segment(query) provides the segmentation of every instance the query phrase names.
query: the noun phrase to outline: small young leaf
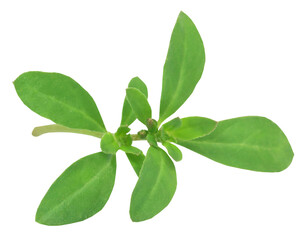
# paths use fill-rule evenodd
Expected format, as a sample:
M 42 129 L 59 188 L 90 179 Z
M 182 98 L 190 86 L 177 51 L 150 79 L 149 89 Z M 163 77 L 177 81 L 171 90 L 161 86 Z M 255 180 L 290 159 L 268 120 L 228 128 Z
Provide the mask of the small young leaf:
M 136 115 L 134 114 L 132 109 L 127 99 L 127 97 L 125 97 L 122 113 L 122 116 L 121 125 L 126 125 L 128 126 L 133 123 L 136 119 Z M 142 92 L 146 97 L 146 98 L 148 97 L 148 93 L 147 88 L 145 84 L 140 78 L 136 77 L 129 82 L 128 87 L 136 88 Z
M 131 129 L 125 126 L 120 126 L 115 134 L 115 137 L 120 146 L 131 146 L 132 142 L 132 138 L 130 134 L 127 134 L 130 130 Z
M 146 137 L 147 142 L 152 146 L 157 147 L 158 147 L 156 138 L 155 137 L 153 134 L 148 133 Z
M 99 152 L 85 157 L 77 161 L 64 171 L 60 177 L 53 183 L 41 202 L 36 214 L 36 221 L 42 224 L 49 225 L 62 225 L 81 221 L 92 216 L 101 210 L 106 203 L 110 195 L 114 185 L 116 166 L 116 160 L 115 155 L 110 155 Z
M 182 123 L 181 119 L 178 117 L 175 118 L 166 123 L 162 125 L 163 129 L 167 131 L 172 131 L 180 127 Z
M 101 139 L 100 145 L 103 152 L 106 153 L 110 154 L 114 154 L 119 150 L 119 146 L 113 134 L 109 132 L 106 132 Z
M 207 136 L 188 141 L 178 140 L 177 143 L 209 158 L 220 163 L 230 166 L 250 170 L 266 172 L 278 172 L 287 168 L 291 163 L 293 156 L 293 152 L 287 138 L 278 126 L 270 120 L 263 117 L 249 116 L 220 121 L 214 131 Z
M 190 140 L 207 135 L 213 131 L 216 128 L 217 122 L 213 120 L 207 118 L 201 117 L 189 117 L 185 118 L 181 118 L 181 126 L 173 130 L 166 130 L 167 134 L 172 137 L 176 139 L 185 140 Z
M 133 168 L 137 175 L 138 177 L 140 173 L 140 169 L 141 170 L 145 157 L 145 155 L 141 152 L 142 153 L 138 155 L 130 153 L 126 153 L 126 155 L 128 158 Z
M 178 147 L 168 142 L 164 142 L 163 145 L 167 150 L 169 155 L 176 161 L 181 161 L 182 159 L 182 153 Z
M 160 115 L 158 123 L 160 124 L 168 117 L 177 111 L 180 106 L 184 103 L 191 94 L 201 77 L 204 68 L 205 56 L 203 43 L 199 33 L 191 19 L 185 14 L 181 12 L 178 17 L 177 21 L 172 33 L 168 52 L 164 68 L 163 75 L 162 90 L 160 106 Z
M 139 149 L 135 147 L 131 146 L 121 146 L 120 149 L 126 153 L 127 153 L 133 154 L 138 156 L 143 153 L 142 152 L 140 149 Z
M 130 208 L 130 216 L 132 221 L 136 222 L 143 221 L 149 219 L 153 217 L 161 211 L 168 205 L 172 198 L 175 192 L 177 183 L 175 167 L 172 161 L 166 153 L 160 148 L 150 147 L 148 151 L 142 167 L 138 181 L 136 185 L 132 194 Z
M 105 132 L 106 130 L 100 114 L 94 101 L 87 91 L 83 89 L 80 85 L 71 78 L 62 74 L 57 73 L 35 72 L 26 72 L 19 76 L 14 82 L 15 87 L 18 95 L 26 106 L 28 106 L 31 110 L 44 117 L 49 119 L 58 124 L 71 128 L 93 130 L 91 131 Z
M 129 131 L 130 133 L 130 128 L 124 125 L 122 125 L 116 130 L 118 131 L 114 134 L 117 136 L 119 136 L 126 135 Z
M 157 121 L 151 118 L 148 118 L 146 123 L 147 129 L 148 127 L 148 132 L 153 133 L 151 134 L 157 133 L 158 129 L 158 125 Z
M 148 118 L 151 118 L 151 108 L 149 104 L 145 95 L 139 90 L 135 88 L 127 88 L 126 91 L 126 95 L 129 103 L 134 113 L 139 120 L 140 121 L 144 124 L 146 125 L 146 122 Z

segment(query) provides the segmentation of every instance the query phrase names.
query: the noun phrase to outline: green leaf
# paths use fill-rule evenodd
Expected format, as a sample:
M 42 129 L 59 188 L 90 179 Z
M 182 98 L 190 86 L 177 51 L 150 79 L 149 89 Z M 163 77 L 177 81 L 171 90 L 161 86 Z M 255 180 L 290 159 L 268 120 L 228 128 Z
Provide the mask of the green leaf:
M 130 153 L 126 153 L 126 155 L 128 158 L 133 168 L 137 175 L 138 177 L 140 173 L 140 169 L 141 170 L 145 157 L 145 155 L 141 152 L 142 153 L 138 155 Z
M 191 19 L 185 14 L 181 12 L 178 17 L 177 21 L 173 30 L 171 38 L 168 52 L 163 72 L 162 94 L 161 95 L 160 110 L 159 125 L 168 117 L 177 111 L 179 108 L 187 99 L 190 96 L 201 77 L 204 68 L 205 58 L 203 43 L 199 33 Z
M 130 153 L 135 155 L 139 155 L 142 154 L 142 151 L 139 149 L 135 147 L 131 146 L 121 146 L 120 149 L 126 153 Z
M 181 161 L 182 159 L 182 153 L 178 147 L 168 142 L 164 142 L 163 145 L 167 150 L 169 155 L 176 161 Z
M 293 152 L 287 138 L 278 126 L 270 120 L 263 117 L 249 116 L 220 121 L 215 130 L 209 135 L 189 141 L 178 141 L 177 143 L 209 158 L 220 163 L 230 166 L 250 170 L 266 172 L 278 172 L 287 168 L 291 163 L 293 156 Z
M 149 132 L 153 134 L 158 132 L 158 125 L 157 121 L 151 118 L 150 118 L 148 119 L 147 120 L 146 125 L 148 129 L 148 133 Z
M 181 119 L 178 117 L 175 118 L 162 125 L 163 129 L 167 131 L 171 131 L 176 129 L 180 127 L 182 123 Z
M 166 130 L 166 133 L 170 136 L 176 139 L 185 140 L 190 140 L 210 134 L 211 132 L 215 130 L 217 123 L 216 121 L 207 118 L 201 117 L 189 117 L 185 118 L 181 118 L 181 126 L 173 130 Z
M 130 134 L 127 134 L 130 130 L 131 129 L 125 126 L 120 126 L 115 134 L 115 137 L 120 146 L 122 145 L 123 146 L 131 146 L 132 142 L 132 138 Z
M 119 145 L 116 140 L 113 134 L 109 132 L 106 132 L 101 139 L 100 146 L 103 152 L 106 153 L 111 154 L 115 154 L 119 149 Z
M 149 104 L 145 95 L 139 90 L 135 88 L 127 88 L 126 91 L 126 96 L 131 107 L 134 113 L 138 119 L 140 121 L 145 125 L 148 118 L 151 118 L 151 108 Z
M 56 123 L 70 128 L 81 129 L 86 129 L 94 131 L 102 132 L 106 131 L 104 124 L 96 105 L 94 101 L 87 91 L 83 89 L 80 85 L 71 78 L 62 74 L 57 73 L 35 72 L 26 72 L 19 76 L 14 82 L 17 93 L 25 105 L 38 114 L 51 120 Z
M 36 214 L 36 221 L 42 224 L 49 225 L 62 225 L 81 221 L 92 216 L 101 210 L 106 203 L 110 195 L 114 185 L 116 168 L 116 160 L 115 155 L 110 155 L 99 152 L 85 157 L 77 161 L 64 171 L 60 177 L 53 183 L 41 202 Z
M 138 181 L 136 185 L 132 194 L 130 208 L 130 216 L 133 222 L 137 222 L 146 220 L 151 218 L 157 214 L 161 211 L 168 205 L 172 198 L 175 192 L 177 183 L 175 167 L 173 163 L 166 153 L 160 148 L 150 147 L 148 151 L 142 167 Z
M 153 134 L 149 133 L 148 133 L 146 137 L 147 142 L 152 146 L 157 147 L 158 147 L 156 138 Z
M 136 116 L 133 111 L 127 99 L 127 97 L 125 97 L 123 108 L 122 115 L 121 125 L 125 125 L 129 126 L 131 124 L 136 120 Z M 128 87 L 136 88 L 137 89 L 141 91 L 146 97 L 146 98 L 148 97 L 148 93 L 147 88 L 145 84 L 140 78 L 136 77 L 129 82 Z
M 122 125 L 116 130 L 118 131 L 114 134 L 117 136 L 123 136 L 127 134 L 129 131 L 130 133 L 130 128 L 124 125 Z

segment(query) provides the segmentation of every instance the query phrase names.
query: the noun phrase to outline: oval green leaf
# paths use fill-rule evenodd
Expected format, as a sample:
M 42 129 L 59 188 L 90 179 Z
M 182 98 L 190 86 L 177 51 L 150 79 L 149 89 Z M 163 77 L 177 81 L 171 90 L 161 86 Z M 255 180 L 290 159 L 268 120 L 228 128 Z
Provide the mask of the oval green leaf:
M 181 126 L 172 130 L 166 130 L 166 133 L 170 136 L 176 139 L 185 140 L 190 140 L 210 134 L 216 128 L 217 122 L 213 120 L 207 118 L 201 117 L 188 117 L 186 118 L 182 118 L 181 121 Z
M 57 73 L 35 72 L 26 72 L 19 76 L 14 82 L 15 88 L 18 95 L 26 106 L 28 106 L 31 110 L 44 117 L 49 119 L 58 124 L 71 128 L 93 130 L 91 131 L 105 132 L 106 130 L 102 119 L 94 101 L 87 91 L 71 78 L 62 74 Z
M 126 155 L 134 170 L 138 177 L 140 173 L 140 169 L 141 170 L 145 157 L 145 155 L 141 152 L 138 156 L 137 154 L 129 153 L 126 152 Z
M 234 167 L 250 170 L 266 172 L 278 172 L 287 168 L 290 164 L 294 155 L 290 145 L 285 135 L 277 125 L 267 118 L 254 116 L 249 116 L 220 121 L 215 130 L 209 135 L 189 141 L 178 140 L 177 143 L 222 164 Z
M 203 71 L 205 60 L 205 56 L 203 43 L 199 33 L 191 19 L 185 14 L 181 12 L 178 17 L 177 21 L 173 30 L 171 38 L 168 52 L 163 72 L 162 94 L 161 95 L 159 125 L 168 117 L 177 111 L 179 108 L 187 99 L 190 96 L 201 77 Z
M 139 90 L 135 88 L 127 88 L 126 91 L 126 96 L 131 107 L 138 120 L 142 122 L 145 126 L 146 125 L 147 119 L 150 118 L 151 118 L 151 108 L 149 104 L 145 95 Z
M 116 162 L 115 155 L 110 155 L 99 152 L 85 157 L 77 161 L 64 171 L 60 177 L 53 183 L 41 202 L 36 214 L 36 222 L 47 225 L 62 225 L 76 222 L 84 220 L 92 216 L 101 210 L 106 203 L 110 195 L 114 185 L 116 168 Z
M 172 198 L 175 192 L 177 183 L 175 167 L 172 161 L 166 153 L 160 148 L 150 147 L 148 151 L 142 167 L 138 181 L 136 185 L 132 194 L 130 208 L 130 216 L 133 222 L 137 222 L 146 220 L 151 218 L 157 214 L 161 211 L 168 205 Z
M 127 99 L 127 97 L 125 97 L 122 113 L 121 125 L 125 125 L 129 126 L 131 124 L 136 120 L 136 116 L 133 111 Z M 128 85 L 128 87 L 136 88 L 142 92 L 146 97 L 146 98 L 148 97 L 148 93 L 147 88 L 145 84 L 139 77 L 132 78 Z
M 181 161 L 182 159 L 182 153 L 178 147 L 173 144 L 172 144 L 168 142 L 164 142 L 163 145 L 167 150 L 169 155 L 176 161 Z
M 120 146 L 120 149 L 126 153 L 130 153 L 135 155 L 139 155 L 142 154 L 142 151 L 139 149 L 133 146 Z

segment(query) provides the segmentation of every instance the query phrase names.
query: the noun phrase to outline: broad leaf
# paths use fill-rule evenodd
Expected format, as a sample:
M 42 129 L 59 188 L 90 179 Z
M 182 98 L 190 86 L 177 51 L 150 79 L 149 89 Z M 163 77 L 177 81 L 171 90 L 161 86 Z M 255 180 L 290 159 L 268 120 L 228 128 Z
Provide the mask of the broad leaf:
M 278 172 L 287 168 L 291 163 L 293 156 L 293 152 L 287 138 L 278 126 L 270 120 L 263 117 L 252 116 L 248 117 L 243 117 L 220 121 L 215 130 L 209 135 L 189 141 L 178 141 L 177 143 L 209 158 L 220 163 L 230 166 L 250 170 L 266 172 Z
M 119 145 L 116 140 L 113 134 L 109 132 L 106 132 L 101 139 L 100 145 L 101 149 L 104 153 L 111 154 L 115 154 L 119 149 Z
M 127 97 L 125 97 L 122 113 L 122 116 L 121 125 L 126 125 L 128 126 L 133 123 L 136 119 L 136 115 L 134 114 L 132 109 L 127 99 Z M 146 97 L 146 98 L 148 97 L 148 93 L 147 88 L 145 84 L 140 78 L 136 77 L 129 82 L 128 87 L 136 88 L 142 92 Z
M 115 155 L 109 155 L 100 152 L 85 157 L 79 160 L 66 169 L 60 177 L 55 181 L 46 194 L 41 202 L 36 214 L 36 221 L 42 224 L 49 225 L 60 225 L 72 223 L 84 220 L 92 216 L 102 209 L 106 203 L 110 195 L 114 185 L 116 168 L 116 162 Z
M 163 73 L 162 93 L 161 95 L 160 110 L 159 125 L 168 117 L 177 111 L 180 106 L 184 103 L 191 94 L 201 77 L 204 68 L 205 56 L 203 44 L 201 37 L 191 19 L 185 14 L 182 11 L 179 15 L 172 34 Z
M 62 74 L 57 73 L 35 72 L 26 72 L 18 77 L 14 82 L 17 93 L 25 105 L 38 114 L 53 121 L 58 124 L 71 128 L 93 130 L 91 131 L 106 132 L 105 127 L 99 112 L 95 103 L 91 96 L 76 82 L 71 78 Z
M 167 150 L 169 155 L 176 161 L 181 161 L 182 159 L 182 153 L 178 147 L 173 144 L 172 144 L 168 142 L 164 142 L 163 145 Z
M 151 108 L 149 104 L 145 95 L 139 90 L 135 88 L 127 88 L 126 91 L 126 95 L 129 103 L 134 113 L 138 119 L 140 121 L 144 124 L 146 125 L 147 119 L 150 118 L 151 118 Z
M 185 140 L 190 140 L 210 134 L 216 127 L 217 123 L 216 121 L 207 118 L 201 117 L 189 117 L 185 118 L 181 118 L 181 126 L 172 130 L 165 130 L 168 135 L 176 139 Z
M 137 222 L 146 220 L 151 218 L 157 214 L 161 211 L 168 205 L 172 198 L 175 192 L 177 183 L 176 177 L 176 173 L 174 165 L 172 161 L 164 151 L 160 148 L 150 147 L 148 151 L 142 167 L 138 181 L 136 185 L 132 194 L 130 208 L 130 216 L 133 222 Z
M 133 168 L 137 175 L 138 177 L 140 173 L 140 171 L 141 170 L 145 157 L 146 156 L 142 153 L 138 154 L 140 155 L 130 153 L 126 153 L 126 155 L 128 158 Z

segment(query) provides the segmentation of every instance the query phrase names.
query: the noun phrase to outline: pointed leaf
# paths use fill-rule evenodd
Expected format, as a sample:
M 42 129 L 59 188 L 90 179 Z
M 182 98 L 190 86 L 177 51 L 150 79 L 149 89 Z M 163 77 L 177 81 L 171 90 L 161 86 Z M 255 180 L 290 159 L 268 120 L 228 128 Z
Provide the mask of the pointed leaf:
M 275 172 L 282 171 L 290 165 L 293 157 L 293 152 L 289 143 L 285 135 L 277 125 L 270 120 L 263 117 L 249 116 L 220 121 L 215 130 L 209 135 L 189 141 L 178 141 L 177 143 L 207 157 L 213 160 L 226 165 L 239 168 L 257 171 L 268 172 Z
M 126 91 L 126 95 L 129 103 L 134 113 L 138 119 L 140 121 L 145 125 L 148 118 L 151 118 L 151 109 L 146 97 L 141 91 L 135 88 L 127 88 Z
M 180 127 L 182 123 L 181 119 L 178 117 L 175 118 L 162 125 L 163 129 L 167 131 L 171 131 L 176 129 Z
M 31 110 L 44 117 L 49 119 L 58 124 L 71 128 L 93 130 L 91 131 L 106 132 L 105 127 L 96 105 L 94 101 L 87 91 L 71 78 L 62 74 L 57 73 L 35 72 L 26 72 L 19 76 L 14 82 L 15 87 L 18 95 L 26 106 L 28 106 Z
M 217 122 L 213 120 L 207 118 L 201 117 L 188 117 L 186 118 L 182 118 L 181 121 L 181 126 L 173 130 L 166 130 L 166 133 L 170 136 L 176 139 L 185 140 L 190 140 L 210 134 L 216 128 Z
M 42 224 L 49 225 L 62 225 L 81 221 L 92 216 L 101 210 L 106 203 L 110 195 L 114 185 L 116 166 L 116 162 L 115 155 L 109 155 L 100 152 L 85 157 L 79 160 L 66 169 L 62 174 L 52 185 L 41 202 L 36 214 L 36 221 Z
M 192 93 L 202 74 L 205 60 L 205 54 L 202 40 L 199 33 L 191 19 L 185 14 L 181 12 L 174 27 L 164 68 L 163 75 L 162 92 L 161 96 L 159 124 L 165 120 L 168 117 L 177 111 L 179 107 L 183 104 Z
M 173 144 L 172 144 L 168 142 L 164 142 L 163 145 L 167 150 L 169 155 L 176 161 L 181 161 L 182 159 L 182 153 L 178 147 Z
M 160 148 L 150 147 L 148 151 L 142 167 L 138 181 L 136 185 L 132 194 L 130 208 L 130 216 L 133 222 L 137 222 L 146 220 L 151 218 L 157 214 L 161 211 L 168 205 L 172 198 L 175 192 L 177 183 L 175 167 L 173 163 L 166 153 Z
M 127 99 L 127 97 L 125 97 L 123 108 L 122 115 L 121 125 L 126 125 L 128 126 L 133 123 L 136 119 L 136 115 L 134 114 L 132 109 Z M 129 82 L 128 87 L 131 87 L 136 88 L 142 92 L 146 97 L 146 98 L 148 97 L 148 93 L 147 88 L 145 84 L 140 78 L 136 77 Z
M 106 132 L 101 139 L 100 146 L 101 146 L 101 150 L 105 153 L 110 154 L 115 154 L 119 149 L 119 145 L 116 140 L 113 134 L 109 132 Z
M 142 153 L 138 155 L 130 153 L 126 153 L 126 155 L 128 158 L 133 168 L 137 175 L 138 177 L 140 173 L 140 171 L 141 170 L 145 157 L 146 156 Z

